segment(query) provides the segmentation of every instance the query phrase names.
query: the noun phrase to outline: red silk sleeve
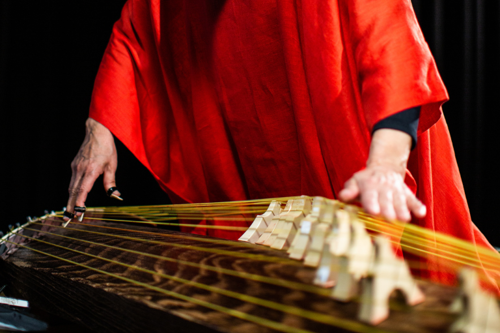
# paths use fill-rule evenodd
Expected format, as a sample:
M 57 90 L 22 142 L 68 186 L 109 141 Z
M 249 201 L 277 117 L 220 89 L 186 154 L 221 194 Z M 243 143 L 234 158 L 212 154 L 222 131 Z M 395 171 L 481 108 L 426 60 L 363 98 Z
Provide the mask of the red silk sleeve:
M 144 17 L 148 15 L 148 8 L 143 1 L 129 0 L 123 8 L 120 20 L 115 23 L 110 40 L 104 55 L 95 81 L 89 116 L 105 126 L 132 151 L 141 162 L 150 169 L 142 141 L 142 131 L 140 105 L 138 101 L 138 88 L 141 84 L 141 73 L 145 73 L 148 65 L 150 56 L 146 54 L 145 43 L 153 34 Z
M 379 121 L 398 112 L 413 107 L 422 106 L 418 134 L 430 128 L 441 116 L 440 105 L 448 99 L 448 95 L 437 70 L 436 65 L 428 46 L 423 36 L 415 15 L 410 0 L 349 0 L 340 1 L 343 15 L 345 33 L 351 44 L 353 65 L 358 76 L 358 83 L 361 94 L 361 99 L 367 122 L 370 130 Z

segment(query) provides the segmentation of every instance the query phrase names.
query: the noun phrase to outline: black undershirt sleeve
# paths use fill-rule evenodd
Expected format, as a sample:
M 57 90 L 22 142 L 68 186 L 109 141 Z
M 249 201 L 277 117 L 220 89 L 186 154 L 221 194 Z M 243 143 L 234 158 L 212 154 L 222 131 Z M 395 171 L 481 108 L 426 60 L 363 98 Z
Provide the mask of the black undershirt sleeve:
M 405 110 L 383 119 L 374 125 L 372 132 L 372 136 L 375 131 L 379 129 L 386 128 L 398 130 L 404 132 L 408 134 L 412 137 L 412 151 L 417 143 L 417 131 L 419 122 L 420 112 L 421 106 Z

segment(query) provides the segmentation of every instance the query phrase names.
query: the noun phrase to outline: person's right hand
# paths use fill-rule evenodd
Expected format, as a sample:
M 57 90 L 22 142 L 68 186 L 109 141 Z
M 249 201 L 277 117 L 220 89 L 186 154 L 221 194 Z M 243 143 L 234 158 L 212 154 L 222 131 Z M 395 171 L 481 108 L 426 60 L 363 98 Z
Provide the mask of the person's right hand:
M 85 203 L 87 196 L 96 180 L 102 174 L 104 174 L 103 179 L 105 192 L 112 187 L 116 187 L 115 178 L 115 174 L 117 167 L 117 154 L 113 136 L 107 128 L 92 118 L 88 118 L 86 122 L 86 135 L 78 153 L 71 164 L 72 170 L 72 176 L 69 188 L 69 199 L 66 208 L 67 212 L 74 213 L 74 206 L 85 207 Z M 119 197 L 121 194 L 116 190 L 112 194 Z M 65 222 L 70 218 L 64 217 Z M 76 213 L 79 217 L 82 213 Z

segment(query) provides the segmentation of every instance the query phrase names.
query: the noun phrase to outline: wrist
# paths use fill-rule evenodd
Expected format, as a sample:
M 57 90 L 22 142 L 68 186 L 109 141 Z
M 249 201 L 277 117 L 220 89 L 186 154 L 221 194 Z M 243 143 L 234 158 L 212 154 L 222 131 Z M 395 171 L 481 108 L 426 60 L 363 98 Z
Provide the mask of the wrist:
M 376 167 L 382 167 L 389 168 L 399 173 L 404 177 L 406 170 L 407 163 L 411 149 L 412 140 L 411 136 L 406 133 L 397 130 L 389 129 L 381 129 L 374 132 L 371 143 L 369 157 L 367 163 L 367 168 Z
M 86 129 L 87 135 L 88 135 L 105 138 L 113 138 L 113 136 L 109 129 L 100 123 L 95 120 L 89 117 L 86 121 Z

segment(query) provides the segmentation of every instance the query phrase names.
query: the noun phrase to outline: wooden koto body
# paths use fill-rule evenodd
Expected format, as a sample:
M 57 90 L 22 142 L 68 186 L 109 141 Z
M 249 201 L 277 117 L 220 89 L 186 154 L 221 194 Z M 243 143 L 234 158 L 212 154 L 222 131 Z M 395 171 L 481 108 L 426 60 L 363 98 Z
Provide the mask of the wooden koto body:
M 8 238 L 10 243 L 30 239 L 0 262 L 0 278 L 14 287 L 26 298 L 49 311 L 78 322 L 94 330 L 110 332 L 208 332 L 212 331 L 231 332 L 330 332 L 334 331 L 375 332 L 447 332 L 458 317 L 448 310 L 459 292 L 458 288 L 448 287 L 421 281 L 416 282 L 425 295 L 425 301 L 413 307 L 403 306 L 393 297 L 389 318 L 375 327 L 357 321 L 359 300 L 344 303 L 333 300 L 328 289 L 313 285 L 317 269 L 288 258 L 288 253 L 257 245 L 216 239 L 147 227 L 101 222 L 89 219 L 93 215 L 88 213 L 83 223 L 71 223 L 63 229 L 58 218 L 35 221 L 24 226 L 22 232 L 27 237 Z

